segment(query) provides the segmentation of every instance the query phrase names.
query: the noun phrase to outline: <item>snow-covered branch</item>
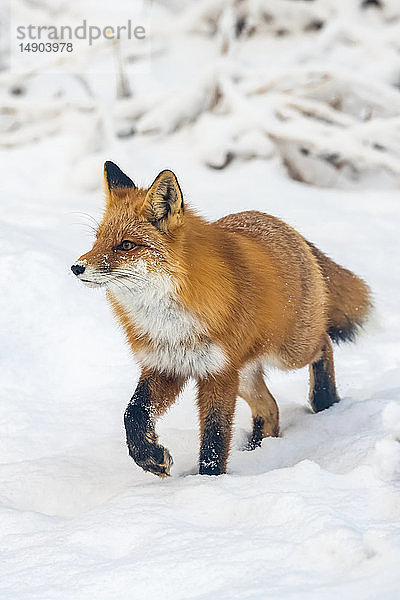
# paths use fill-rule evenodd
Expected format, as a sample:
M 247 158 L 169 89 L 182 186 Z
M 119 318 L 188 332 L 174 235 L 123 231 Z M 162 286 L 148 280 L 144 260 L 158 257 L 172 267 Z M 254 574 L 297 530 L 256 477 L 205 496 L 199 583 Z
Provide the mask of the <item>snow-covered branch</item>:
M 152 136 L 185 135 L 193 152 L 210 167 L 224 168 L 234 160 L 265 159 L 278 155 L 292 177 L 311 184 L 324 185 L 349 185 L 362 178 L 362 174 L 377 171 L 384 172 L 397 185 L 400 179 L 400 68 L 397 61 L 400 48 L 400 6 L 393 0 L 346 3 L 328 0 L 199 0 L 195 3 L 176 0 L 161 20 L 153 19 L 150 31 L 154 50 L 159 55 L 164 52 L 171 74 L 151 86 L 136 86 L 125 67 L 129 60 L 142 60 L 143 56 L 115 47 L 114 98 L 107 103 L 111 110 L 104 111 L 102 100 L 94 94 L 86 77 L 80 74 L 81 98 L 51 99 L 50 105 L 39 101 L 32 109 L 30 101 L 4 93 L 1 100 L 0 145 L 20 144 L 48 134 L 62 127 L 62 111 L 92 111 L 114 138 L 127 135 Z M 187 56 L 186 64 L 193 60 L 193 70 L 183 71 L 182 56 Z M 10 74 L 8 89 L 19 85 Z M 85 61 L 93 60 L 93 51 L 89 47 Z M 31 72 L 27 78 L 39 77 L 41 73 Z M 198 57 L 205 50 L 205 58 Z

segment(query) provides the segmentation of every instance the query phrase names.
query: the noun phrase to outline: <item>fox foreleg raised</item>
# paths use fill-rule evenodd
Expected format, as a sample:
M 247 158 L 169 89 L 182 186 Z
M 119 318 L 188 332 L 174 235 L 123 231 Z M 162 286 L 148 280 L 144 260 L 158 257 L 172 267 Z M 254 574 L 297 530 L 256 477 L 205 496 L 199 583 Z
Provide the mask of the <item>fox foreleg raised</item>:
M 143 373 L 124 415 L 126 438 L 129 454 L 142 469 L 164 478 L 169 475 L 171 466 L 173 461 L 167 449 L 158 444 L 158 437 L 155 431 L 155 422 L 175 400 L 185 383 L 184 379 L 172 377 L 157 373 Z

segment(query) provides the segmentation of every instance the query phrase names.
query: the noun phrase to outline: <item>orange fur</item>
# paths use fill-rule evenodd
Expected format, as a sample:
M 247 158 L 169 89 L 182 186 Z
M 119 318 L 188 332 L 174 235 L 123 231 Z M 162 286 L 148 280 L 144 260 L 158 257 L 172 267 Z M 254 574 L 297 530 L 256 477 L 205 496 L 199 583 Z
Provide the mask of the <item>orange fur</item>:
M 149 377 L 160 382 L 150 401 L 153 422 L 173 401 L 164 402 L 160 393 L 163 379 L 173 389 L 180 389 L 188 377 L 197 378 L 201 436 L 200 471 L 205 473 L 224 472 L 229 448 L 232 418 L 237 394 L 241 393 L 251 407 L 254 421 L 253 444 L 259 444 L 257 426 L 262 436 L 278 434 L 278 408 L 263 380 L 262 362 L 270 363 L 286 370 L 310 365 L 311 401 L 315 411 L 337 400 L 331 344 L 328 335 L 334 339 L 350 337 L 367 316 L 370 306 L 370 297 L 367 285 L 352 273 L 333 262 L 288 225 L 273 216 L 254 211 L 229 215 L 213 223 L 207 222 L 185 206 L 179 184 L 171 170 L 160 173 L 149 189 L 138 189 L 113 163 L 106 163 L 106 208 L 93 248 L 79 259 L 86 269 L 81 278 L 93 284 L 106 285 L 108 298 L 126 333 L 129 344 Z M 137 245 L 127 253 L 118 247 L 125 239 Z M 217 453 L 216 434 L 225 442 Z M 210 466 L 210 456 L 219 453 L 219 458 Z

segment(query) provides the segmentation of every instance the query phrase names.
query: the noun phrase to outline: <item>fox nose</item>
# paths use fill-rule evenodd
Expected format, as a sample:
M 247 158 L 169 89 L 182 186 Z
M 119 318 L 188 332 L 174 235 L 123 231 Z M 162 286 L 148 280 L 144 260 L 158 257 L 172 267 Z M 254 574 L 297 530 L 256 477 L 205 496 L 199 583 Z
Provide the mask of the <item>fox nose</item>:
M 77 276 L 84 273 L 85 269 L 85 266 L 77 264 L 73 265 L 71 267 L 72 272 Z

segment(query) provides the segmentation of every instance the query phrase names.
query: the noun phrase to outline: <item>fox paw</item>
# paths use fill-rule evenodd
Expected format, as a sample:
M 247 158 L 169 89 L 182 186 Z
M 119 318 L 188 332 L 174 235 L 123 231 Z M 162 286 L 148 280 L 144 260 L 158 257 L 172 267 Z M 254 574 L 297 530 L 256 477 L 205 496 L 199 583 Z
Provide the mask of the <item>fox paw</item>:
M 173 460 L 168 450 L 163 447 L 163 446 L 145 441 L 145 443 L 139 448 L 128 443 L 129 453 L 138 466 L 140 466 L 144 471 L 148 471 L 162 478 L 164 478 L 170 475 L 170 468 L 173 464 Z
M 267 424 L 262 417 L 253 417 L 253 429 L 243 449 L 247 451 L 251 451 L 259 447 L 261 447 L 263 438 L 268 437 L 279 437 L 279 427 L 278 422 L 268 421 Z

